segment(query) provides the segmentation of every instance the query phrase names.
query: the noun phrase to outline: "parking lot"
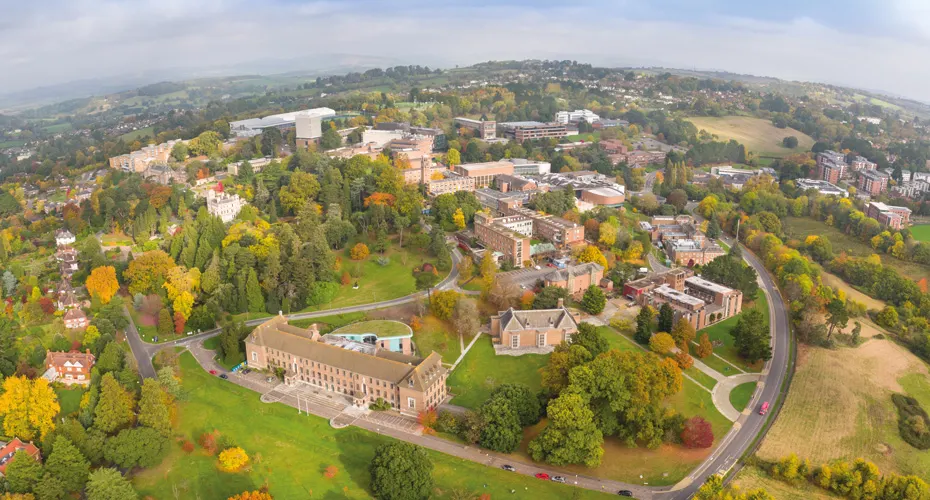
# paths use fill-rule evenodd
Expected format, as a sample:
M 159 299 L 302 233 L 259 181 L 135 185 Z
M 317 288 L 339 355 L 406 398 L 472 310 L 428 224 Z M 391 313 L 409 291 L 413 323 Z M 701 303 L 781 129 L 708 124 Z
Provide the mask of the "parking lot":
M 416 421 L 411 418 L 401 416 L 395 413 L 389 412 L 380 412 L 374 411 L 366 414 L 365 419 L 375 424 L 391 428 L 413 434 L 417 434 L 421 433 L 421 427 Z
M 545 276 L 559 269 L 542 265 L 539 271 L 533 267 L 529 267 L 504 273 L 499 273 L 497 276 L 499 280 L 510 282 L 525 289 L 533 289 L 538 281 L 542 281 Z

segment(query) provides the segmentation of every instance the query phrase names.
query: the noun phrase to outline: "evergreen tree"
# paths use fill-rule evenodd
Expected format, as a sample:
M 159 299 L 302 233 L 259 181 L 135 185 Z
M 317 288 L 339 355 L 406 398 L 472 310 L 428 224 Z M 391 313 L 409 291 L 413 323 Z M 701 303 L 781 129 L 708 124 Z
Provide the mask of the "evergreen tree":
M 600 314 L 605 308 L 607 299 L 603 291 L 596 285 L 591 285 L 585 292 L 582 299 L 581 305 L 584 310 L 590 314 L 595 315 Z
M 12 460 L 7 466 L 5 474 L 8 483 L 9 491 L 13 493 L 31 493 L 43 474 L 43 467 L 41 463 L 23 450 L 17 450 L 13 456 Z
M 741 357 L 752 363 L 770 360 L 773 352 L 770 345 L 769 328 L 765 323 L 763 314 L 757 307 L 742 313 L 736 325 L 730 332 L 734 339 L 734 345 Z
M 658 325 L 657 327 L 659 332 L 663 332 L 670 333 L 673 327 L 674 311 L 668 303 L 664 303 L 659 307 Z
M 641 344 L 648 344 L 653 332 L 652 331 L 652 321 L 655 313 L 653 308 L 647 305 L 642 307 L 636 318 L 637 325 L 634 335 L 634 340 Z
M 138 420 L 140 425 L 152 428 L 167 436 L 171 433 L 170 409 L 167 395 L 159 382 L 154 379 L 144 379 L 142 387 L 139 405 Z
M 126 478 L 122 476 L 118 470 L 111 468 L 100 468 L 90 474 L 86 490 L 87 500 L 137 500 L 138 496 L 132 485 Z
M 101 378 L 99 400 L 96 406 L 94 424 L 97 428 L 107 433 L 112 433 L 124 427 L 131 425 L 135 418 L 135 402 L 132 395 L 121 386 L 111 373 L 107 373 Z
M 254 268 L 249 268 L 246 286 L 246 291 L 248 303 L 248 310 L 251 312 L 263 312 L 265 303 L 255 270 Z
M 166 337 L 170 336 L 172 334 L 174 327 L 173 321 L 170 313 L 167 307 L 163 307 L 159 312 L 159 315 L 157 325 L 157 331 L 159 336 Z
M 73 443 L 65 437 L 58 437 L 54 443 L 53 450 L 46 462 L 45 469 L 48 474 L 59 481 L 65 492 L 80 492 L 86 483 L 90 469 L 90 463 Z

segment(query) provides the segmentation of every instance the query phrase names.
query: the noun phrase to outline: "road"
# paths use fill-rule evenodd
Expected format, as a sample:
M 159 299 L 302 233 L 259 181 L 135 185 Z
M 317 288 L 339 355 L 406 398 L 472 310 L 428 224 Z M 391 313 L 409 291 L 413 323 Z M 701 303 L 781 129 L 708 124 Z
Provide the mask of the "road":
M 141 337 L 127 309 L 123 312 L 129 319 L 129 325 L 125 331 L 133 355 L 136 361 L 140 376 L 144 378 L 153 378 L 156 374 L 151 360 L 157 352 L 167 347 L 182 346 L 188 346 L 199 340 L 209 338 L 221 333 L 222 328 L 217 328 L 176 340 L 162 343 L 154 344 L 144 341 Z M 426 296 L 427 291 L 421 291 L 402 297 L 384 301 L 354 306 L 310 312 L 297 313 L 286 315 L 289 320 L 309 319 L 326 316 L 375 310 L 413 302 Z M 455 287 L 458 279 L 458 264 L 462 257 L 458 249 L 454 248 L 452 252 L 452 269 L 448 276 L 435 286 L 434 289 L 443 290 Z M 256 326 L 268 320 L 268 316 L 243 322 L 248 326 Z

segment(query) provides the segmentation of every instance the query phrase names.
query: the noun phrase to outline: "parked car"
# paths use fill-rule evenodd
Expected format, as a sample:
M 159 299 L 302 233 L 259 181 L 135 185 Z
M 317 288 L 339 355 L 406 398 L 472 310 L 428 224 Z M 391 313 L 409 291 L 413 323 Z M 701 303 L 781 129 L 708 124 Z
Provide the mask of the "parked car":
M 265 378 L 267 383 L 271 383 L 275 381 L 276 379 L 275 377 L 271 376 Z
M 218 376 L 222 379 L 228 379 L 228 375 L 224 373 L 225 374 L 221 374 Z
M 632 491 L 628 490 L 619 490 L 618 493 L 619 496 L 629 497 L 633 497 L 633 495 Z
M 541 266 L 537 265 L 535 267 L 536 270 L 541 270 Z
M 769 408 L 769 402 L 765 401 L 762 405 L 759 411 L 759 415 L 765 415 L 767 412 Z
M 560 483 L 565 483 L 566 481 L 566 479 L 562 476 L 553 476 L 551 479 L 552 481 Z
M 241 373 L 245 375 L 250 374 L 252 370 L 249 368 L 245 368 L 241 370 Z
M 216 375 L 217 373 L 217 371 L 212 369 L 208 372 L 212 375 Z
M 506 464 L 501 467 L 502 469 L 507 471 L 514 472 L 516 471 L 516 468 L 514 466 L 507 464 Z
M 535 477 L 539 479 L 549 480 L 550 478 L 550 476 L 546 473 L 540 472 L 535 474 Z

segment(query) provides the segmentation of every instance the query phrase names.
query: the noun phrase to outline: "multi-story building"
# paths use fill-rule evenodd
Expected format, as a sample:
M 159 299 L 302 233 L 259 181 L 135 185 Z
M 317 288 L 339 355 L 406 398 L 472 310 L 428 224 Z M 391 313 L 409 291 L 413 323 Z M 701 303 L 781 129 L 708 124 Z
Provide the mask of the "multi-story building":
M 621 163 L 625 163 L 632 167 L 645 167 L 651 164 L 660 164 L 664 162 L 667 155 L 667 151 L 651 151 L 635 150 L 624 153 L 613 154 L 609 156 L 611 160 L 614 164 Z
M 514 168 L 513 174 L 517 175 L 541 175 L 550 173 L 551 169 L 551 163 L 542 161 L 533 161 L 522 158 L 513 158 L 506 160 L 513 164 Z
M 705 244 L 705 236 L 699 229 L 690 215 L 680 215 L 678 216 L 654 216 L 649 223 L 643 222 L 640 223 L 641 228 L 649 233 L 653 242 L 667 242 L 677 240 L 689 240 L 694 242 L 703 247 Z
M 662 304 L 669 303 L 675 314 L 675 322 L 684 317 L 698 330 L 740 313 L 742 306 L 742 292 L 717 284 L 696 276 L 689 270 L 678 268 L 664 273 L 637 280 L 626 284 L 624 290 L 625 295 L 632 297 L 642 305 L 648 305 L 658 308 Z
M 857 187 L 860 193 L 867 194 L 871 196 L 877 196 L 886 190 L 889 177 L 886 173 L 873 170 L 859 172 Z
M 489 140 L 496 138 L 496 122 L 491 120 L 478 120 L 461 117 L 454 118 L 454 123 L 459 125 L 476 131 L 481 139 Z
M 815 189 L 819 194 L 846 197 L 848 193 L 846 190 L 842 189 L 835 185 L 823 180 L 797 178 L 795 181 L 797 187 L 802 190 Z
M 599 147 L 608 155 L 619 154 L 625 154 L 629 151 L 626 145 L 622 141 L 614 139 L 605 139 L 598 143 Z
M 64 324 L 67 329 L 84 329 L 89 325 L 89 321 L 83 310 L 76 308 L 67 310 L 63 316 L 63 320 Z
M 574 265 L 553 271 L 544 277 L 544 282 L 545 286 L 556 286 L 568 290 L 569 294 L 575 296 L 581 295 L 592 285 L 600 285 L 604 277 L 604 268 L 600 264 L 594 263 L 584 263 L 582 264 Z
M 164 185 L 170 185 L 174 183 L 183 184 L 187 182 L 187 173 L 183 170 L 175 169 L 164 163 L 154 163 L 147 166 L 141 173 L 142 177 L 149 181 Z
M 550 350 L 562 342 L 570 342 L 572 335 L 578 331 L 578 323 L 568 310 L 562 305 L 560 300 L 559 307 L 555 309 L 539 310 L 516 310 L 512 308 L 505 311 L 500 311 L 497 316 L 492 316 L 490 322 L 490 333 L 496 349 L 515 350 L 530 348 Z
M 866 208 L 866 216 L 876 220 L 881 224 L 896 230 L 899 230 L 908 225 L 911 212 L 907 207 L 899 206 L 893 206 L 878 202 L 870 202 Z
M 546 240 L 559 247 L 579 244 L 584 242 L 584 226 L 574 223 L 562 218 L 544 214 L 523 207 L 521 203 L 502 203 L 501 212 L 506 216 L 517 216 L 532 220 L 532 235 Z
M 320 131 L 311 124 L 311 117 L 330 118 L 335 116 L 335 111 L 329 108 L 315 108 L 270 115 L 265 117 L 234 121 L 229 123 L 231 136 L 239 138 L 247 138 L 260 135 L 265 128 L 277 128 L 283 131 L 295 127 L 299 116 L 304 127 L 300 130 L 303 136 L 297 135 L 305 139 L 313 139 L 321 137 L 321 133 L 314 138 L 312 133 Z
M 91 371 L 95 362 L 95 356 L 88 351 L 82 353 L 74 351 L 68 352 L 47 352 L 45 363 L 46 371 L 43 377 L 52 381 L 56 381 L 68 384 L 76 383 L 85 385 L 90 383 L 91 375 Z
M 224 192 L 218 193 L 212 189 L 208 189 L 206 193 L 207 207 L 208 211 L 211 215 L 219 217 L 224 222 L 230 222 L 236 218 L 241 210 L 247 203 L 236 194 L 231 195 Z
M 833 184 L 837 184 L 841 178 L 845 177 L 846 173 L 847 165 L 843 154 L 828 150 L 817 154 L 816 161 L 815 179 L 823 180 Z
M 126 171 L 140 173 L 144 171 L 152 164 L 158 164 L 167 163 L 169 159 L 171 151 L 176 144 L 183 141 L 177 140 L 173 140 L 157 145 L 149 145 L 130 153 L 109 158 L 109 162 L 110 168 Z
M 539 188 L 535 181 L 520 176 L 503 174 L 496 177 L 495 182 L 498 190 L 504 193 L 515 191 L 518 192 L 526 192 L 535 191 Z
M 475 192 L 475 179 L 470 177 L 465 177 L 452 174 L 441 180 L 429 180 L 427 186 L 427 192 L 428 196 L 433 197 L 448 193 L 454 193 L 460 191 L 464 191 Z
M 919 198 L 930 191 L 930 183 L 925 180 L 914 180 L 907 182 L 903 182 L 896 186 L 892 187 L 892 191 L 896 194 L 903 197 L 913 199 Z
M 14 437 L 11 441 L 4 443 L 0 447 L 0 476 L 4 476 L 7 468 L 14 459 L 16 452 L 20 451 L 24 451 L 29 458 L 37 461 L 41 461 L 41 453 L 38 447 L 31 442 L 23 442 L 18 438 Z
M 702 245 L 696 241 L 684 239 L 666 241 L 665 246 L 669 259 L 673 262 L 690 267 L 697 265 L 704 265 L 721 256 L 725 255 L 726 252 L 719 246 L 715 244 Z
M 868 160 L 864 157 L 860 156 L 856 156 L 850 163 L 850 168 L 854 171 L 876 170 L 877 164 Z
M 584 109 L 583 110 L 565 111 L 557 111 L 555 117 L 555 122 L 561 124 L 577 123 L 583 121 L 592 124 L 600 120 L 599 116 L 590 110 Z
M 508 161 L 501 161 L 462 164 L 454 166 L 453 171 L 457 174 L 466 177 L 474 178 L 476 188 L 488 187 L 498 175 L 513 175 L 514 171 L 514 164 Z
M 519 142 L 536 139 L 551 138 L 560 138 L 565 137 L 568 133 L 566 125 L 557 123 L 545 123 L 534 121 L 519 121 L 517 122 L 506 122 L 500 124 L 505 136 L 514 139 Z
M 357 407 L 365 407 L 380 398 L 402 413 L 414 415 L 421 411 L 436 408 L 447 397 L 446 382 L 448 371 L 442 365 L 441 356 L 435 352 L 424 358 L 407 355 L 362 342 L 356 342 L 336 335 L 321 335 L 314 329 L 304 329 L 287 324 L 287 318 L 281 314 L 258 326 L 245 340 L 246 363 L 250 368 L 262 370 L 283 369 L 285 384 L 295 386 L 302 385 L 341 396 Z
M 487 250 L 500 253 L 504 259 L 515 267 L 522 267 L 525 262 L 531 259 L 531 244 L 529 236 L 509 227 L 486 213 L 479 212 L 475 214 L 474 225 L 475 235 L 478 240 Z
M 548 185 L 550 190 L 569 187 L 574 190 L 576 199 L 580 201 L 579 208 L 583 210 L 592 208 L 594 206 L 619 206 L 625 201 L 625 187 L 618 184 L 611 178 L 593 171 L 578 171 L 563 173 L 553 173 L 542 175 L 539 179 L 540 185 Z

